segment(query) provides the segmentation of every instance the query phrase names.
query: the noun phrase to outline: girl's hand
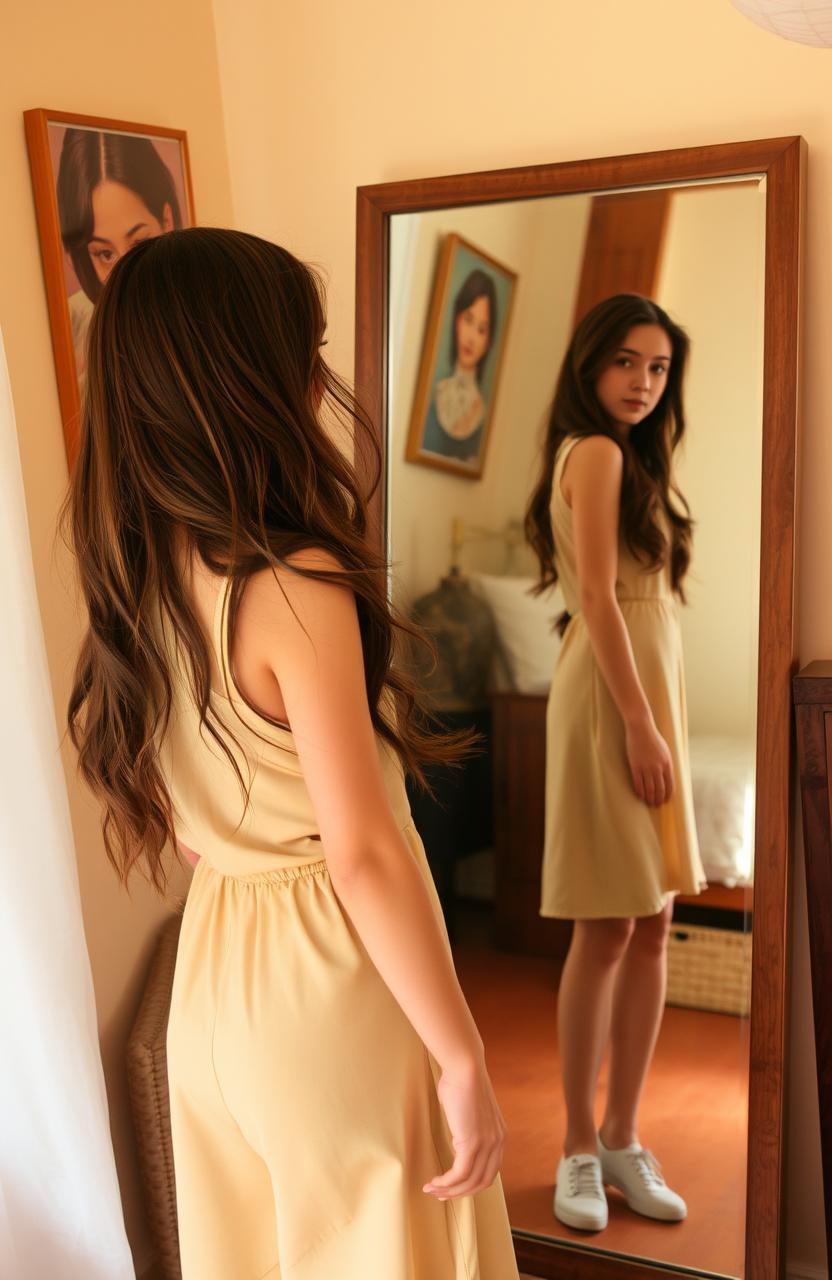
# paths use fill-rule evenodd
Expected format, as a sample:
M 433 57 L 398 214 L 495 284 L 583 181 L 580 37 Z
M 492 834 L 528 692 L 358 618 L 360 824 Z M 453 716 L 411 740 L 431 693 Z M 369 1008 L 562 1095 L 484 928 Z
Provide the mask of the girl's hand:
M 674 790 L 674 775 L 672 759 L 666 742 L 651 720 L 626 725 L 625 733 L 626 749 L 635 791 L 639 798 L 650 806 L 659 806 L 671 798 Z
M 441 1200 L 475 1193 L 491 1185 L 501 1166 L 506 1128 L 483 1060 L 454 1074 L 444 1069 L 437 1084 L 437 1093 L 451 1132 L 455 1158 L 451 1168 L 424 1185 L 423 1190 Z

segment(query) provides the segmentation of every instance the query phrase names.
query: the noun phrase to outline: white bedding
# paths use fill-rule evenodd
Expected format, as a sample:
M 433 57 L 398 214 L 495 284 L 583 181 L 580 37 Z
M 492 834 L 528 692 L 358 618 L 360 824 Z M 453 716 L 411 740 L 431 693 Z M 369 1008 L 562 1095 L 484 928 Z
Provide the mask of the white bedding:
M 729 886 L 752 884 L 755 799 L 755 746 L 753 741 L 729 737 L 694 735 L 690 737 L 690 756 L 693 798 L 697 830 L 703 864 L 708 881 Z
M 548 692 L 561 642 L 560 636 L 552 628 L 552 620 L 565 608 L 560 587 L 550 588 L 539 596 L 529 595 L 535 580 L 529 577 L 472 573 L 468 576 L 472 591 L 490 606 L 495 621 L 497 636 L 497 646 L 490 676 L 490 687 L 495 690 L 510 689 L 525 693 Z

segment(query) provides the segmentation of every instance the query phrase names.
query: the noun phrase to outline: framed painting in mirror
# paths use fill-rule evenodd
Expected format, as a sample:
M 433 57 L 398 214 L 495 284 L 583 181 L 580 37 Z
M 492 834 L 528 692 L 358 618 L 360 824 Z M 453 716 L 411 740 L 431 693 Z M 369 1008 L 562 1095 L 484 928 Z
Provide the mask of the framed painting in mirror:
M 406 459 L 475 479 L 481 477 L 508 335 L 517 274 L 454 232 L 442 238 L 416 387 L 406 448 Z

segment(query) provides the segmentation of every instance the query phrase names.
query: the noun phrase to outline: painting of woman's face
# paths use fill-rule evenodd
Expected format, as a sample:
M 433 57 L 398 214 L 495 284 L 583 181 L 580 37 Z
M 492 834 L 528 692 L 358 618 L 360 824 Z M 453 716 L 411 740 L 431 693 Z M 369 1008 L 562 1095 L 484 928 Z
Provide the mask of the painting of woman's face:
M 152 214 L 139 195 L 123 184 L 105 179 L 94 188 L 91 198 L 93 219 L 93 231 L 87 243 L 87 250 L 98 279 L 103 284 L 117 261 L 137 242 L 157 236 L 172 229 L 174 225 L 172 210 L 168 202 L 163 207 L 161 220 Z
M 471 480 L 482 476 L 490 420 L 494 408 L 517 275 L 512 269 L 454 232 L 441 233 L 435 244 L 439 254 L 434 278 L 405 451 L 406 461 L 440 468 Z
M 456 345 L 458 362 L 463 369 L 475 369 L 490 345 L 490 307 L 487 297 L 481 295 L 456 317 Z
M 195 225 L 186 136 L 182 130 L 75 114 L 65 117 L 38 108 L 24 113 L 47 290 L 59 393 L 68 461 L 72 467 L 78 446 L 80 411 L 87 370 L 88 338 L 95 307 L 116 264 L 139 242 Z

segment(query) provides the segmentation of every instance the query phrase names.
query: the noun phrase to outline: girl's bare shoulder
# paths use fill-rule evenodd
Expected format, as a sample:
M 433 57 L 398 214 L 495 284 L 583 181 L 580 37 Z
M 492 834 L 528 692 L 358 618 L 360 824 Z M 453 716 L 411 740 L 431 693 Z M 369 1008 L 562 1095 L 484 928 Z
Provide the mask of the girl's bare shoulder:
M 332 551 L 321 547 L 309 547 L 289 553 L 282 564 L 265 566 L 252 574 L 246 585 L 241 611 L 241 623 L 247 621 L 248 636 L 257 651 L 271 647 L 278 636 L 284 643 L 292 633 L 310 639 L 313 634 L 318 642 L 337 642 L 339 636 L 354 626 L 356 605 L 352 590 L 341 581 L 309 576 L 296 570 L 312 570 L 324 574 L 343 571 L 345 566 Z
M 331 581 L 326 577 L 311 577 L 302 571 L 307 570 L 325 575 L 343 573 L 346 565 L 331 550 L 318 546 L 310 546 L 288 553 L 279 564 L 265 566 L 252 574 L 249 583 L 249 589 L 255 596 L 278 597 L 285 593 L 317 594 L 322 590 L 343 585 L 335 578 Z
M 561 489 L 568 506 L 572 505 L 574 486 L 593 488 L 620 485 L 623 469 L 623 453 L 619 444 L 610 437 L 598 433 L 579 438 L 571 448 L 561 470 Z
M 578 438 L 570 451 L 567 462 L 577 460 L 579 466 L 599 465 L 611 468 L 623 466 L 623 454 L 621 446 L 611 437 L 600 434 L 591 434 Z

